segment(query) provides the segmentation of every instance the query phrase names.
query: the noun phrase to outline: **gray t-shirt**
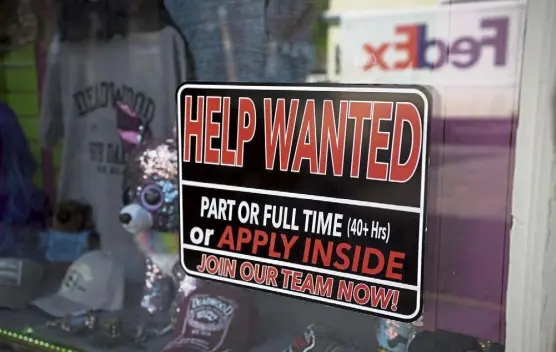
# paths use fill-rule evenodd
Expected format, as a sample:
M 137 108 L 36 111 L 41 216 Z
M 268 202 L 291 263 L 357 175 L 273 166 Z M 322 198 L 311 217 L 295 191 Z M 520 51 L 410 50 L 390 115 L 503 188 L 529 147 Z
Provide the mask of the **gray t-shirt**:
M 122 205 L 122 174 L 125 157 L 117 132 L 115 105 L 119 100 L 134 109 L 142 119 L 148 123 L 154 137 L 171 137 L 176 118 L 176 88 L 186 79 L 185 47 L 181 36 L 170 26 L 156 32 L 138 33 L 104 42 L 65 43 L 55 39 L 50 48 L 44 85 L 40 121 L 40 139 L 42 146 L 48 149 L 63 141 L 62 159 L 57 199 L 77 199 L 85 201 L 93 206 L 95 224 L 102 240 L 103 249 L 113 252 L 122 262 L 129 278 L 143 279 L 143 257 L 137 250 L 131 235 L 124 230 L 118 220 L 118 215 Z

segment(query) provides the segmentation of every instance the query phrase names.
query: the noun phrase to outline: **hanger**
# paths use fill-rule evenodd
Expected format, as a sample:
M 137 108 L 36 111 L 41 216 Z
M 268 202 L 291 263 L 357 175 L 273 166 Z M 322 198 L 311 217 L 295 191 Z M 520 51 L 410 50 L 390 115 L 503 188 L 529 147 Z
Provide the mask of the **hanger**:
M 103 0 L 61 0 L 59 4 L 59 20 L 58 24 L 61 41 L 69 41 L 73 42 L 86 41 L 94 39 L 107 39 L 108 30 L 107 21 L 107 1 Z
M 162 1 L 144 0 L 62 0 L 60 10 L 60 32 L 62 41 L 85 41 L 94 39 L 108 41 L 119 36 L 124 37 L 133 32 L 153 31 L 160 29 L 168 23 L 166 11 Z
M 103 39 L 109 40 L 117 36 L 126 37 L 131 31 L 130 24 L 132 16 L 130 12 L 131 8 L 131 2 L 134 0 L 103 0 L 107 3 L 105 16 L 106 20 L 106 30 L 103 34 Z

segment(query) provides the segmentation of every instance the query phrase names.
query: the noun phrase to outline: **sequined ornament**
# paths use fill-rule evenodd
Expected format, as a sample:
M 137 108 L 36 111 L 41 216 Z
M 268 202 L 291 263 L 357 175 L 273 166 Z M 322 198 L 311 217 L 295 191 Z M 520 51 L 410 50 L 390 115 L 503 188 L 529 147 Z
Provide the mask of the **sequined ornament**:
M 377 331 L 377 340 L 379 347 L 378 351 L 391 352 L 406 352 L 409 345 L 415 336 L 416 332 L 413 326 L 410 324 L 388 319 L 381 319 Z
M 167 310 L 174 300 L 182 301 L 184 292 L 182 286 L 194 285 L 195 280 L 186 276 L 179 262 L 179 229 L 180 225 L 178 175 L 178 152 L 175 138 L 163 139 L 152 139 L 148 126 L 143 125 L 140 118 L 126 106 L 119 104 L 117 116 L 118 131 L 128 154 L 123 180 L 124 206 L 119 215 L 122 225 L 134 238 L 136 244 L 146 258 L 145 285 L 141 305 L 150 315 Z

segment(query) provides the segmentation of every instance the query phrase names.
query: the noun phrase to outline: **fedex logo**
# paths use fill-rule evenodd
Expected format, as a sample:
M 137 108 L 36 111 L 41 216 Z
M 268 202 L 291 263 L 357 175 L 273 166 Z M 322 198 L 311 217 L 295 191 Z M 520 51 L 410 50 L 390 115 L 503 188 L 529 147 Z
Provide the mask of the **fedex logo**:
M 469 68 L 478 62 L 486 49 L 492 50 L 493 58 L 492 65 L 497 66 L 505 66 L 506 62 L 508 42 L 509 18 L 504 17 L 486 18 L 479 22 L 480 36 L 476 37 L 469 35 L 464 35 L 449 42 L 443 39 L 430 34 L 426 24 L 414 25 L 400 25 L 395 28 L 395 35 L 403 37 L 401 41 L 376 45 L 365 43 L 362 48 L 369 57 L 367 64 L 363 68 L 366 72 L 376 67 L 384 71 L 409 69 L 437 69 L 449 65 L 461 69 Z M 387 60 L 386 56 L 391 51 L 403 53 L 405 58 L 400 60 Z

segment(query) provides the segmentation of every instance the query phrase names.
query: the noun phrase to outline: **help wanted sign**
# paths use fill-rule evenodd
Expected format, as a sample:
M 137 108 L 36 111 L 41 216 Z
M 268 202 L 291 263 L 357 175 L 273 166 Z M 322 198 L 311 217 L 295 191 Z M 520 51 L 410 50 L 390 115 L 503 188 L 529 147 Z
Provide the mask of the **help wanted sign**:
M 423 245 L 425 230 L 425 199 L 427 180 L 427 144 L 431 104 L 429 92 L 416 86 L 269 85 L 196 83 L 184 85 L 178 90 L 180 174 L 182 264 L 188 275 L 228 283 L 404 321 L 416 320 L 421 313 Z

